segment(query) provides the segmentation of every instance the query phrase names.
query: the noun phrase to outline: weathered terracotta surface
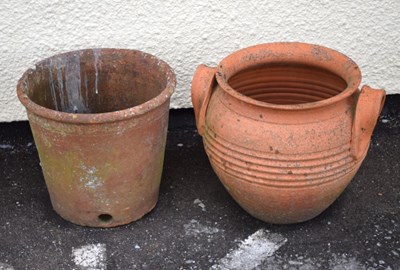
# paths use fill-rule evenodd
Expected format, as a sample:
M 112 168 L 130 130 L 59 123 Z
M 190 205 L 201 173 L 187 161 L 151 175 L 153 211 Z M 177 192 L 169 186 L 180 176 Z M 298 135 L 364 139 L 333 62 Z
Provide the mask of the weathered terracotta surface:
M 205 149 L 214 170 L 233 198 L 247 211 L 255 217 L 267 222 L 281 224 L 303 222 L 316 216 L 333 203 L 349 183 L 357 171 L 367 152 L 371 135 L 384 102 L 385 94 L 384 90 L 374 90 L 366 86 L 358 90 L 361 76 L 358 66 L 350 59 L 335 51 L 319 46 L 300 43 L 270 43 L 247 48 L 236 52 L 223 59 L 215 69 L 202 65 L 198 67 L 192 82 L 192 100 L 195 111 L 198 130 L 203 137 Z
M 53 207 L 63 218 L 80 225 L 99 227 L 110 227 L 128 223 L 140 218 L 152 209 L 157 202 L 164 157 L 170 97 L 175 87 L 175 75 L 166 63 L 149 54 L 133 50 L 105 49 L 89 49 L 57 55 L 38 63 L 35 70 L 28 70 L 19 81 L 17 88 L 18 97 L 27 110 L 28 115 Z

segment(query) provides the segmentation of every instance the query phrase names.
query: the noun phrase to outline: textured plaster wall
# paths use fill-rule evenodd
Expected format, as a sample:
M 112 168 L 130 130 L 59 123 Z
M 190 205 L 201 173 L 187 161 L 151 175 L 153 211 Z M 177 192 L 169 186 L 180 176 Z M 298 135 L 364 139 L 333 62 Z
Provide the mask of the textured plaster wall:
M 24 71 L 38 61 L 54 54 L 71 50 L 93 47 L 114 47 L 138 49 L 151 53 L 168 62 L 174 69 L 177 75 L 178 83 L 176 91 L 172 98 L 172 108 L 190 107 L 190 84 L 192 75 L 197 65 L 201 63 L 215 65 L 225 56 L 241 48 L 256 44 L 277 41 L 300 41 L 319 44 L 338 50 L 352 58 L 361 68 L 363 75 L 363 82 L 375 87 L 385 88 L 389 94 L 400 93 L 400 30 L 400 1 L 344 0 L 329 1 L 325 0 L 316 1 L 302 0 L 290 1 L 274 0 L 234 1 L 230 0 L 196 1 L 192 0 L 186 1 L 169 0 L 159 1 L 125 1 L 113 0 L 91 1 L 18 0 L 12 1 L 5 0 L 0 2 L 0 121 L 26 120 L 25 111 L 16 98 L 15 89 L 17 81 Z

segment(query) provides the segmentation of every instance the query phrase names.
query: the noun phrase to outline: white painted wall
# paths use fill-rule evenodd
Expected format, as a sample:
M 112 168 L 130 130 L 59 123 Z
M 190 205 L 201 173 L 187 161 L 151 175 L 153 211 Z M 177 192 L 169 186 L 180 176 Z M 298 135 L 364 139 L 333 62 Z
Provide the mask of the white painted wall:
M 182 1 L 176 0 L 150 1 L 140 0 L 132 1 L 110 0 L 67 1 L 43 0 L 1 0 L 0 5 L 0 121 L 26 120 L 25 111 L 18 101 L 15 92 L 16 82 L 25 70 L 39 60 L 64 51 L 93 47 L 115 47 L 137 49 L 153 54 L 166 61 L 174 68 L 178 79 L 178 85 L 172 100 L 172 108 L 190 107 L 190 84 L 192 75 L 197 65 L 201 63 L 215 65 L 225 56 L 241 48 L 256 44 L 277 41 L 300 41 L 319 44 L 338 50 L 352 58 L 360 67 L 364 77 L 363 82 L 375 87 L 385 88 L 389 94 L 400 93 L 400 0 L 375 1 L 371 0 L 314 0 L 267 0 L 250 0 L 246 1 L 220 0 L 203 1 L 195 0 Z

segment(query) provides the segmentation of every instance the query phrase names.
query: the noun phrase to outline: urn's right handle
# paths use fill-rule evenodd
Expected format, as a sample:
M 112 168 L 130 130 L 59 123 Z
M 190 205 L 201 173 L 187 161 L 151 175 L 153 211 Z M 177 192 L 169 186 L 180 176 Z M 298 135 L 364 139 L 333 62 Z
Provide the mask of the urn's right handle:
M 353 158 L 357 160 L 362 157 L 369 145 L 371 137 L 379 116 L 384 104 L 385 98 L 385 91 L 381 89 L 374 89 L 366 85 L 362 87 L 362 88 L 358 97 L 354 114 L 352 133 L 351 150 Z
M 204 65 L 199 65 L 196 70 L 192 80 L 192 84 L 191 93 L 192 102 L 195 114 L 197 130 L 200 135 L 203 135 L 206 115 L 206 112 L 211 95 L 212 89 L 214 85 L 215 79 L 216 68 L 212 68 Z

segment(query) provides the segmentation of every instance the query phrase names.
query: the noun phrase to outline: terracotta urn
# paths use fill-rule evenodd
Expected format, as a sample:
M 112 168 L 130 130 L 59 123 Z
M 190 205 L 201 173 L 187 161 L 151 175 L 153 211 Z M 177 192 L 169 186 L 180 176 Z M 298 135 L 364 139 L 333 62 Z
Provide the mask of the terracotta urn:
M 215 68 L 200 65 L 195 72 L 192 83 L 192 98 L 198 131 L 203 138 L 204 146 L 214 171 L 233 198 L 248 212 L 255 217 L 269 223 L 284 224 L 303 222 L 317 216 L 336 200 L 355 175 L 367 153 L 371 136 L 385 100 L 385 91 L 364 86 L 359 90 L 361 75 L 358 65 L 343 54 L 325 47 L 302 43 L 273 43 L 254 46 L 237 51 L 223 59 Z
M 140 218 L 151 210 L 157 202 L 163 164 L 167 130 L 170 97 L 175 89 L 175 76 L 171 68 L 164 62 L 152 55 L 137 50 L 109 49 L 89 49 L 60 54 L 39 62 L 34 69 L 27 70 L 18 82 L 17 93 L 20 100 L 26 108 L 30 124 L 39 155 L 42 169 L 53 207 L 63 218 L 77 224 L 96 227 L 110 227 L 125 224 Z

